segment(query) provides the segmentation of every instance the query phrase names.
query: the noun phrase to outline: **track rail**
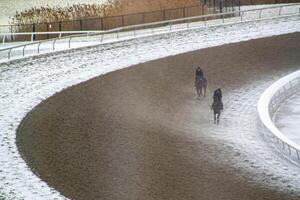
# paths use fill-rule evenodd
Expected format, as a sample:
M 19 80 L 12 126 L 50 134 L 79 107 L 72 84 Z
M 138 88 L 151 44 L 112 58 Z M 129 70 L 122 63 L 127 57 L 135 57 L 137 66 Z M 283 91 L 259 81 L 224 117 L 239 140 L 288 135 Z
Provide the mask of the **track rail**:
M 287 153 L 291 158 L 299 162 L 300 162 L 300 146 L 289 139 L 276 127 L 272 119 L 275 113 L 279 107 L 287 98 L 291 97 L 295 92 L 300 91 L 300 70 L 282 78 L 270 86 L 262 95 L 259 100 L 258 105 L 258 111 L 259 117 L 267 131 L 268 136 L 278 144 L 279 144 L 283 151 Z
M 28 43 L 0 49 L 0 53 L 1 59 L 5 58 L 9 60 L 13 57 L 23 57 L 28 54 L 27 49 L 31 46 L 30 52 L 34 51 L 35 54 L 40 54 L 41 50 L 41 45 L 48 44 L 47 52 L 58 50 L 58 43 L 63 42 L 67 44 L 63 50 L 70 49 L 75 42 L 81 42 L 93 39 L 99 44 L 113 39 L 128 38 L 135 38 L 139 36 L 156 34 L 189 29 L 203 27 L 215 26 L 227 24 L 238 23 L 248 21 L 252 21 L 285 16 L 298 15 L 300 14 L 300 4 L 290 4 L 288 5 L 284 5 L 255 9 L 208 15 L 185 18 L 144 24 L 122 27 L 113 29 L 106 31 L 87 31 L 65 32 L 49 32 L 27 33 L 14 33 L 17 35 L 30 34 L 32 39 L 35 34 L 58 34 L 59 38 L 50 39 Z M 66 36 L 62 37 L 63 34 L 76 34 L 74 35 Z M 13 51 L 16 54 L 12 55 Z

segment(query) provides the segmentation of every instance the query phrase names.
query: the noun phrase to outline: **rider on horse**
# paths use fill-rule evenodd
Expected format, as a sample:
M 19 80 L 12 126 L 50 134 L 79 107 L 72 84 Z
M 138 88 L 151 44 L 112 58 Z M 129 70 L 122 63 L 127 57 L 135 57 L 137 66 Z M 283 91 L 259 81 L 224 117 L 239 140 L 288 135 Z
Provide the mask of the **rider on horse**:
M 220 124 L 219 123 L 219 118 L 221 114 L 221 112 L 223 109 L 222 97 L 222 93 L 221 88 L 219 88 L 215 90 L 213 96 L 213 103 L 211 107 L 211 108 L 214 112 L 214 123 Z
M 204 76 L 204 74 L 201 68 L 199 67 L 197 67 L 195 75 L 196 75 L 195 78 L 195 85 L 197 92 L 198 99 L 201 95 L 203 95 L 205 98 L 206 94 L 207 81 L 206 78 Z M 202 89 L 203 87 L 204 91 L 204 94 L 202 94 Z
M 199 66 L 196 70 L 196 82 L 198 80 L 202 80 L 204 78 L 204 74 L 201 68 Z
M 222 93 L 221 88 L 219 88 L 215 90 L 213 96 L 213 103 L 212 108 L 214 104 L 214 103 L 219 102 L 221 103 L 221 108 L 223 109 L 222 97 Z

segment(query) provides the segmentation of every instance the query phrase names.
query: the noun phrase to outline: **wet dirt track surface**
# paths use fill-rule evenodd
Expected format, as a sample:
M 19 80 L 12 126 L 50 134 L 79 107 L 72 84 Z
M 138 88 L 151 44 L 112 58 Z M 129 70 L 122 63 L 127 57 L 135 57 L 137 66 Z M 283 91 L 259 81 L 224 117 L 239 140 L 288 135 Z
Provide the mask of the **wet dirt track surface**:
M 228 200 L 253 199 L 300 199 L 299 185 L 295 187 L 286 178 L 272 172 L 272 168 L 289 167 L 289 163 L 280 156 L 263 138 L 257 121 L 256 104 L 260 95 L 267 86 L 278 78 L 300 68 L 300 33 L 255 40 L 200 50 L 149 62 L 111 73 L 67 89 L 42 103 L 28 115 L 17 134 L 17 144 L 25 159 L 34 172 L 56 189 L 71 199 L 201 199 L 209 200 L 214 199 Z M 217 126 L 213 124 L 212 113 L 209 109 L 211 102 L 211 93 L 217 87 L 223 87 L 225 111 L 221 117 L 221 124 Z M 194 71 L 198 64 L 202 67 L 208 80 L 208 96 L 204 99 L 196 99 L 193 85 Z M 270 186 L 280 182 L 281 189 Z M 236 161 L 244 163 L 242 168 L 237 167 Z M 264 151 L 275 151 L 266 155 Z M 262 176 L 255 179 L 251 176 Z M 271 165 L 277 163 L 276 167 Z

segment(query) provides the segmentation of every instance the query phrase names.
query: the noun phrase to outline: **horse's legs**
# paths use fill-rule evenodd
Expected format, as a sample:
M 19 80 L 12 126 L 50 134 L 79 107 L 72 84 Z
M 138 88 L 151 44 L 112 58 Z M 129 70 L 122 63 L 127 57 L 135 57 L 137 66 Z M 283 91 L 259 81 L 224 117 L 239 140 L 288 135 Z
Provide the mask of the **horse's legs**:
M 206 95 L 206 84 L 204 87 L 204 98 Z
M 197 97 L 201 97 L 200 96 L 199 88 L 196 88 L 197 92 Z
M 217 115 L 217 124 L 219 124 L 219 120 L 221 112 L 220 114 L 220 111 Z
M 199 89 L 200 95 L 199 96 L 203 95 L 202 94 L 202 87 L 201 85 Z
M 214 113 L 214 124 L 216 124 L 216 113 Z

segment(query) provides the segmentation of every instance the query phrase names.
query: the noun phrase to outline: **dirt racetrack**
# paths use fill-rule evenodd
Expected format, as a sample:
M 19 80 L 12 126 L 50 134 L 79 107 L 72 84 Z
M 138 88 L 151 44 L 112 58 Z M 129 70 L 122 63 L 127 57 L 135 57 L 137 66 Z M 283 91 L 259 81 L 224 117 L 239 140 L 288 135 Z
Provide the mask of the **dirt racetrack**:
M 300 199 L 300 191 L 291 191 L 288 186 L 280 189 L 270 186 L 278 180 L 258 172 L 262 180 L 272 180 L 269 185 L 252 178 L 253 174 L 231 167 L 237 159 L 244 163 L 242 145 L 236 148 L 227 143 L 226 138 L 232 138 L 242 142 L 253 136 L 253 143 L 244 143 L 245 147 L 253 145 L 254 160 L 262 163 L 249 163 L 250 168 L 261 165 L 267 169 L 272 167 L 255 146 L 265 145 L 264 151 L 274 151 L 266 142 L 256 143 L 257 140 L 262 141 L 256 119 L 256 102 L 263 90 L 276 79 L 299 68 L 300 64 L 300 33 L 296 33 L 277 37 L 254 40 L 196 51 L 149 62 L 107 74 L 67 89 L 53 96 L 42 103 L 27 116 L 18 131 L 17 138 L 17 145 L 25 160 L 35 173 L 60 192 L 71 199 L 91 200 L 95 199 L 108 200 L 116 199 L 169 200 L 263 200 Z M 225 110 L 219 126 L 214 125 L 209 107 L 211 103 L 211 92 L 217 87 L 223 87 Z M 206 99 L 196 100 L 193 84 L 195 67 L 199 65 L 202 67 L 208 80 L 208 95 Z M 281 164 L 288 162 L 276 154 L 271 154 L 272 158 L 279 159 Z

